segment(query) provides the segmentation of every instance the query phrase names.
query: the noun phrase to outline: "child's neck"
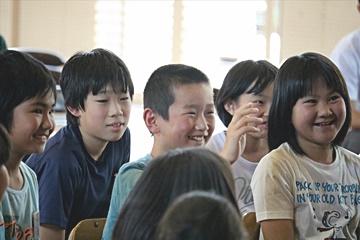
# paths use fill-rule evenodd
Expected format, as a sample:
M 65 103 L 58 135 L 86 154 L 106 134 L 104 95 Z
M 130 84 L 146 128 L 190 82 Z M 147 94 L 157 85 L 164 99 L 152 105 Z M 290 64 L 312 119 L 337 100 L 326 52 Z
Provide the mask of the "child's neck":
M 303 148 L 306 156 L 312 160 L 319 163 L 326 164 L 330 164 L 334 162 L 336 156 L 335 155 L 335 151 L 332 146 L 330 146 L 324 147 L 320 146 L 318 147 L 314 147 L 310 150 L 306 149 Z
M 269 151 L 268 145 L 266 139 L 256 139 L 250 136 L 247 136 L 245 149 L 244 150 L 242 155 L 241 156 L 245 159 L 251 162 L 259 162 L 263 156 L 265 156 Z
M 96 161 L 98 160 L 105 149 L 108 143 L 108 141 L 97 139 L 90 136 L 83 131 L 81 127 L 79 127 L 80 131 L 82 135 L 83 142 L 86 149 L 86 150 L 91 157 Z
M 15 157 L 11 154 L 10 153 L 10 157 L 6 164 L 6 167 L 8 171 L 10 183 L 9 184 L 9 188 L 16 190 L 21 190 L 24 184 L 24 178 L 20 170 L 20 165 L 23 155 L 21 158 L 17 157 Z

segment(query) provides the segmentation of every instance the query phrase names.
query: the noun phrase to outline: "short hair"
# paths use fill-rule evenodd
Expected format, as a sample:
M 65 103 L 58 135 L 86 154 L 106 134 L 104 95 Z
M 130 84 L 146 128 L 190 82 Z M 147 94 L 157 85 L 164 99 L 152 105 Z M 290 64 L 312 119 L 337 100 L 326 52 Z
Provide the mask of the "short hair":
M 160 221 L 154 239 L 159 240 L 176 240 L 180 239 L 193 240 L 217 240 L 221 239 L 232 240 L 240 240 L 247 239 L 247 232 L 243 224 L 241 216 L 239 213 L 229 200 L 217 194 L 203 191 L 193 191 L 179 196 L 169 207 Z
M 148 165 L 130 193 L 119 215 L 113 234 L 113 239 L 119 239 L 146 240 L 152 238 L 158 223 L 167 208 L 174 200 L 177 197 L 184 193 L 195 190 L 201 190 L 213 192 L 223 196 L 228 199 L 237 208 L 237 202 L 235 196 L 235 186 L 231 169 L 230 164 L 218 155 L 205 148 L 188 148 L 172 150 L 150 161 Z
M 99 48 L 88 52 L 76 52 L 64 65 L 60 79 L 60 85 L 64 98 L 65 106 L 86 111 L 84 104 L 87 97 L 90 92 L 95 95 L 101 90 L 109 84 L 115 89 L 120 87 L 122 92 L 129 92 L 131 100 L 132 100 L 134 92 L 134 88 L 130 73 L 126 65 L 120 58 L 110 51 Z M 79 123 L 78 118 L 71 114 L 68 110 L 66 115 L 68 124 L 78 125 Z
M 278 70 L 279 69 L 269 62 L 265 60 L 253 61 L 255 60 L 246 60 L 238 63 L 231 68 L 226 75 L 222 85 L 217 94 L 216 101 L 215 101 L 217 113 L 219 117 L 225 126 L 228 127 L 232 119 L 232 115 L 226 110 L 224 106 L 229 99 L 235 101 L 237 101 L 240 96 L 245 93 L 250 94 L 259 94 L 265 90 L 270 84 L 274 82 L 275 76 Z M 254 85 L 251 89 L 247 89 L 254 83 Z
M 10 143 L 6 130 L 3 126 L 0 125 L 0 166 L 5 164 L 9 158 L 10 152 L 10 147 L 11 147 Z
M 150 77 L 146 84 L 143 95 L 143 100 L 144 108 L 149 108 L 158 114 L 165 120 L 169 120 L 169 108 L 175 101 L 175 94 L 176 88 L 182 85 L 187 84 L 210 84 L 208 77 L 204 73 L 198 69 L 194 67 L 182 64 L 168 64 L 160 67 L 153 72 Z
M 280 68 L 276 77 L 274 85 L 274 95 L 272 105 L 270 109 L 268 123 L 269 127 L 268 134 L 268 141 L 270 150 L 277 148 L 284 142 L 288 142 L 291 147 L 297 154 L 302 155 L 304 154 L 296 139 L 296 131 L 292 123 L 292 111 L 294 106 L 299 99 L 313 92 L 316 86 L 320 82 L 329 89 L 333 89 L 339 93 L 344 100 L 346 111 L 346 116 L 345 121 L 338 134 L 332 142 L 332 145 L 340 145 L 348 131 L 351 121 L 351 107 L 346 84 L 342 75 L 334 63 L 326 57 L 317 53 L 308 52 L 298 56 L 293 56 L 286 60 Z
M 1 101 L 0 108 L 0 124 L 3 124 L 9 133 L 12 127 L 13 119 L 13 112 L 16 107 L 25 101 L 35 97 L 42 97 L 51 92 L 54 94 L 55 102 L 56 100 L 56 84 L 52 75 L 44 64 L 27 54 L 12 50 L 6 50 L 0 53 L 0 97 Z

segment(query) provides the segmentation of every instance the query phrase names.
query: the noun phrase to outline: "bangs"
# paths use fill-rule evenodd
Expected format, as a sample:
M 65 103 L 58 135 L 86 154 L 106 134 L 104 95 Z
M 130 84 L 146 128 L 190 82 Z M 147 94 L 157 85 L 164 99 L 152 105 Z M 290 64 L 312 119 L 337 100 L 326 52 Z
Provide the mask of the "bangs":
M 264 77 L 265 78 L 258 78 L 251 84 L 254 86 L 245 93 L 249 94 L 253 94 L 258 95 L 265 91 L 268 87 L 273 81 L 270 80 Z
M 305 65 L 300 78 L 298 76 L 299 81 L 295 81 L 294 88 L 292 91 L 297 99 L 302 98 L 306 96 L 314 93 L 317 86 L 320 83 L 328 89 L 333 90 L 340 93 L 344 98 L 347 90 L 339 79 L 341 78 L 335 70 L 330 66 L 326 64 L 321 64 L 316 61 L 308 61 Z M 295 73 L 295 75 L 300 76 L 299 73 Z
M 89 77 L 89 93 L 90 91 L 95 95 L 96 95 L 103 89 L 107 86 L 110 85 L 114 91 L 115 92 L 120 89 L 122 93 L 130 92 L 128 81 L 129 76 L 122 71 L 119 70 L 121 69 L 105 66 L 105 68 L 110 68 L 108 69 L 104 69 L 101 71 L 94 71 L 92 76 Z M 101 81 L 98 80 L 101 79 Z

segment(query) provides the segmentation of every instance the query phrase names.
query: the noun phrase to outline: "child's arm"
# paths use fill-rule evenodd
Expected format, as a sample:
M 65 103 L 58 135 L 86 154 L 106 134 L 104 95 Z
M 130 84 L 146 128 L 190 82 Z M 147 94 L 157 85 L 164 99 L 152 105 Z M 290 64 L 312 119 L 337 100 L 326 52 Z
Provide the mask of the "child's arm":
M 59 227 L 55 225 L 46 224 L 42 224 L 40 227 L 40 236 L 42 240 L 64 240 L 65 238 L 65 229 Z
M 293 240 L 294 238 L 294 224 L 293 220 L 281 219 L 279 220 L 267 220 L 260 222 L 261 228 L 264 238 L 264 240 Z
M 220 154 L 224 158 L 231 163 L 234 163 L 243 152 L 245 148 L 246 138 L 246 133 L 253 132 L 257 132 L 260 130 L 254 126 L 249 125 L 249 123 L 254 123 L 258 124 L 262 122 L 262 119 L 254 116 L 248 116 L 251 114 L 258 112 L 258 109 L 252 107 L 252 103 L 249 103 L 236 110 L 233 116 L 232 120 L 228 126 L 225 144 L 223 149 Z

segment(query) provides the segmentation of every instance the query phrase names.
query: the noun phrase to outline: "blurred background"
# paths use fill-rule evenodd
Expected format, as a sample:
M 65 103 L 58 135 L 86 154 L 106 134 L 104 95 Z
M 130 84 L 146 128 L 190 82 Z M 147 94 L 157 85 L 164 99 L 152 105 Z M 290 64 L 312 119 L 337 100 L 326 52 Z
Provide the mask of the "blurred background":
M 136 159 L 145 155 L 153 142 L 142 121 L 142 91 L 149 76 L 159 66 L 170 63 L 182 63 L 192 65 L 205 72 L 211 80 L 213 87 L 219 88 L 226 73 L 236 62 L 247 59 L 266 59 L 279 67 L 286 58 L 309 51 L 314 51 L 329 56 L 336 43 L 346 34 L 360 27 L 360 15 L 356 10 L 357 0 L 233 0 L 229 1 L 221 0 L 206 1 L 202 0 L 142 0 L 0 0 L 0 33 L 4 38 L 8 47 L 22 47 L 56 52 L 66 60 L 77 51 L 87 51 L 99 47 L 111 50 L 124 60 L 130 70 L 134 82 L 136 95 L 130 123 L 133 134 L 132 146 L 137 147 L 142 144 L 146 150 L 134 150 L 131 157 Z M 216 131 L 221 131 L 223 127 L 219 119 Z M 57 123 L 64 124 L 64 118 L 60 118 Z

